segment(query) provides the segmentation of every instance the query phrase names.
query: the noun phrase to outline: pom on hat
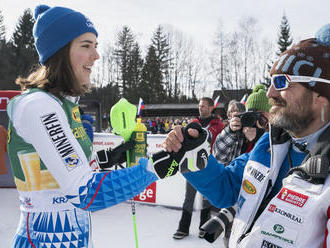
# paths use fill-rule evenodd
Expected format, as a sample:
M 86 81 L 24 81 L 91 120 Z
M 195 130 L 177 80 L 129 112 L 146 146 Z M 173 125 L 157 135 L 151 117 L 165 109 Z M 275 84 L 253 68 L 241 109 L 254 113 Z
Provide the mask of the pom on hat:
M 320 29 L 317 32 L 315 36 L 317 42 L 323 45 L 328 46 L 330 47 L 330 23 L 324 26 Z
M 50 8 L 49 6 L 45 5 L 38 5 L 35 9 L 34 15 L 34 19 L 36 20 L 40 14 L 44 13 L 44 12 Z
M 252 110 L 263 111 L 268 112 L 271 107 L 268 102 L 268 99 L 266 95 L 266 89 L 264 85 L 260 84 L 257 84 L 253 89 L 253 91 L 249 96 L 246 102 L 245 106 L 247 110 Z
M 35 44 L 37 51 L 39 55 L 39 60 L 41 64 L 45 64 L 46 61 L 59 50 L 69 43 L 74 39 L 79 36 L 85 33 L 89 32 L 93 33 L 97 36 L 99 36 L 91 21 L 81 13 L 68 8 L 60 7 L 50 7 L 46 5 L 40 5 L 35 8 L 34 18 L 35 16 L 36 21 L 33 28 L 33 35 L 35 40 Z
M 266 89 L 264 85 L 260 84 L 256 85 L 253 89 L 253 93 L 258 92 L 261 90 L 266 91 Z

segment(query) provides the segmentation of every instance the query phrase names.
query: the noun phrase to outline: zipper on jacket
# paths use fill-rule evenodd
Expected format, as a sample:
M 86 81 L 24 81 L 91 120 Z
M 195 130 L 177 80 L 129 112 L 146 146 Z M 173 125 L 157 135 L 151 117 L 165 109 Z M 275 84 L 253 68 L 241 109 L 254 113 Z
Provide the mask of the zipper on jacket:
M 264 192 L 263 197 L 261 201 L 259 201 L 258 207 L 255 208 L 252 214 L 251 214 L 246 226 L 244 229 L 243 233 L 239 238 L 237 241 L 237 244 L 239 244 L 251 231 L 255 222 L 260 215 L 268 204 L 269 200 L 267 198 L 271 190 L 270 190 L 272 187 L 272 180 L 270 179 L 269 178 L 266 189 Z

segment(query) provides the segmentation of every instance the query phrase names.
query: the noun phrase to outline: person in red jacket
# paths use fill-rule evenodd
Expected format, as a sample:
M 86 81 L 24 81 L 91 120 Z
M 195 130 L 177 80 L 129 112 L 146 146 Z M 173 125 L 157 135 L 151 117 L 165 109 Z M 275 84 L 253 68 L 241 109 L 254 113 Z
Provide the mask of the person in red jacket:
M 212 147 L 218 134 L 223 130 L 224 126 L 224 125 L 220 119 L 212 115 L 212 112 L 214 108 L 214 104 L 212 99 L 208 97 L 204 97 L 200 100 L 199 105 L 199 112 L 200 116 L 195 119 L 192 120 L 192 122 L 197 122 L 203 126 L 201 127 L 204 127 L 208 129 L 211 133 L 212 138 L 211 143 L 211 147 Z
M 214 104 L 212 99 L 207 97 L 202 97 L 199 102 L 199 116 L 191 122 L 198 122 L 202 127 L 206 128 L 210 131 L 212 139 L 211 142 L 211 147 L 212 147 L 217 135 L 221 132 L 224 127 L 224 125 L 219 118 L 214 117 L 212 114 L 214 108 Z M 189 235 L 189 231 L 192 215 L 194 202 L 196 194 L 196 189 L 191 186 L 187 181 L 186 183 L 186 188 L 185 197 L 182 209 L 182 214 L 177 231 L 174 233 L 173 238 L 176 239 L 181 239 Z M 200 216 L 200 220 L 199 229 L 210 217 L 211 210 L 213 206 L 204 198 L 203 199 L 202 208 Z M 199 236 L 202 239 L 205 233 L 200 229 Z

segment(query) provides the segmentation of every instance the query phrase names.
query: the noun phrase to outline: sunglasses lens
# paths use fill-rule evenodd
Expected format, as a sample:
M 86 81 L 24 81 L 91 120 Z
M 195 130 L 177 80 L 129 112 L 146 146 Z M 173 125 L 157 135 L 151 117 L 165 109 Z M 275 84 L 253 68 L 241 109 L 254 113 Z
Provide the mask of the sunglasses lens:
M 279 76 L 275 76 L 273 79 L 273 83 L 275 88 L 279 90 L 282 89 L 287 88 L 287 84 L 290 83 L 286 80 L 288 79 L 283 75 Z

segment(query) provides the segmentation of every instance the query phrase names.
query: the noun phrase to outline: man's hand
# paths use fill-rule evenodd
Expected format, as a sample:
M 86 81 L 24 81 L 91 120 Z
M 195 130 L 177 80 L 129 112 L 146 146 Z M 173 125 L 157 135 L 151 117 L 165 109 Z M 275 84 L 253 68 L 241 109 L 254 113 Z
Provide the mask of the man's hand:
M 241 113 L 237 112 L 234 112 L 232 115 L 232 116 L 229 121 L 229 126 L 231 130 L 235 132 L 235 131 L 243 129 L 242 128 L 241 119 L 237 116 Z
M 182 131 L 182 126 L 180 125 L 178 125 L 173 128 L 173 129 L 167 136 L 165 140 L 162 145 L 164 149 L 168 152 L 177 152 L 181 149 L 184 139 Z M 190 128 L 189 127 L 188 132 L 191 137 L 197 138 L 199 135 L 199 131 L 195 129 Z

